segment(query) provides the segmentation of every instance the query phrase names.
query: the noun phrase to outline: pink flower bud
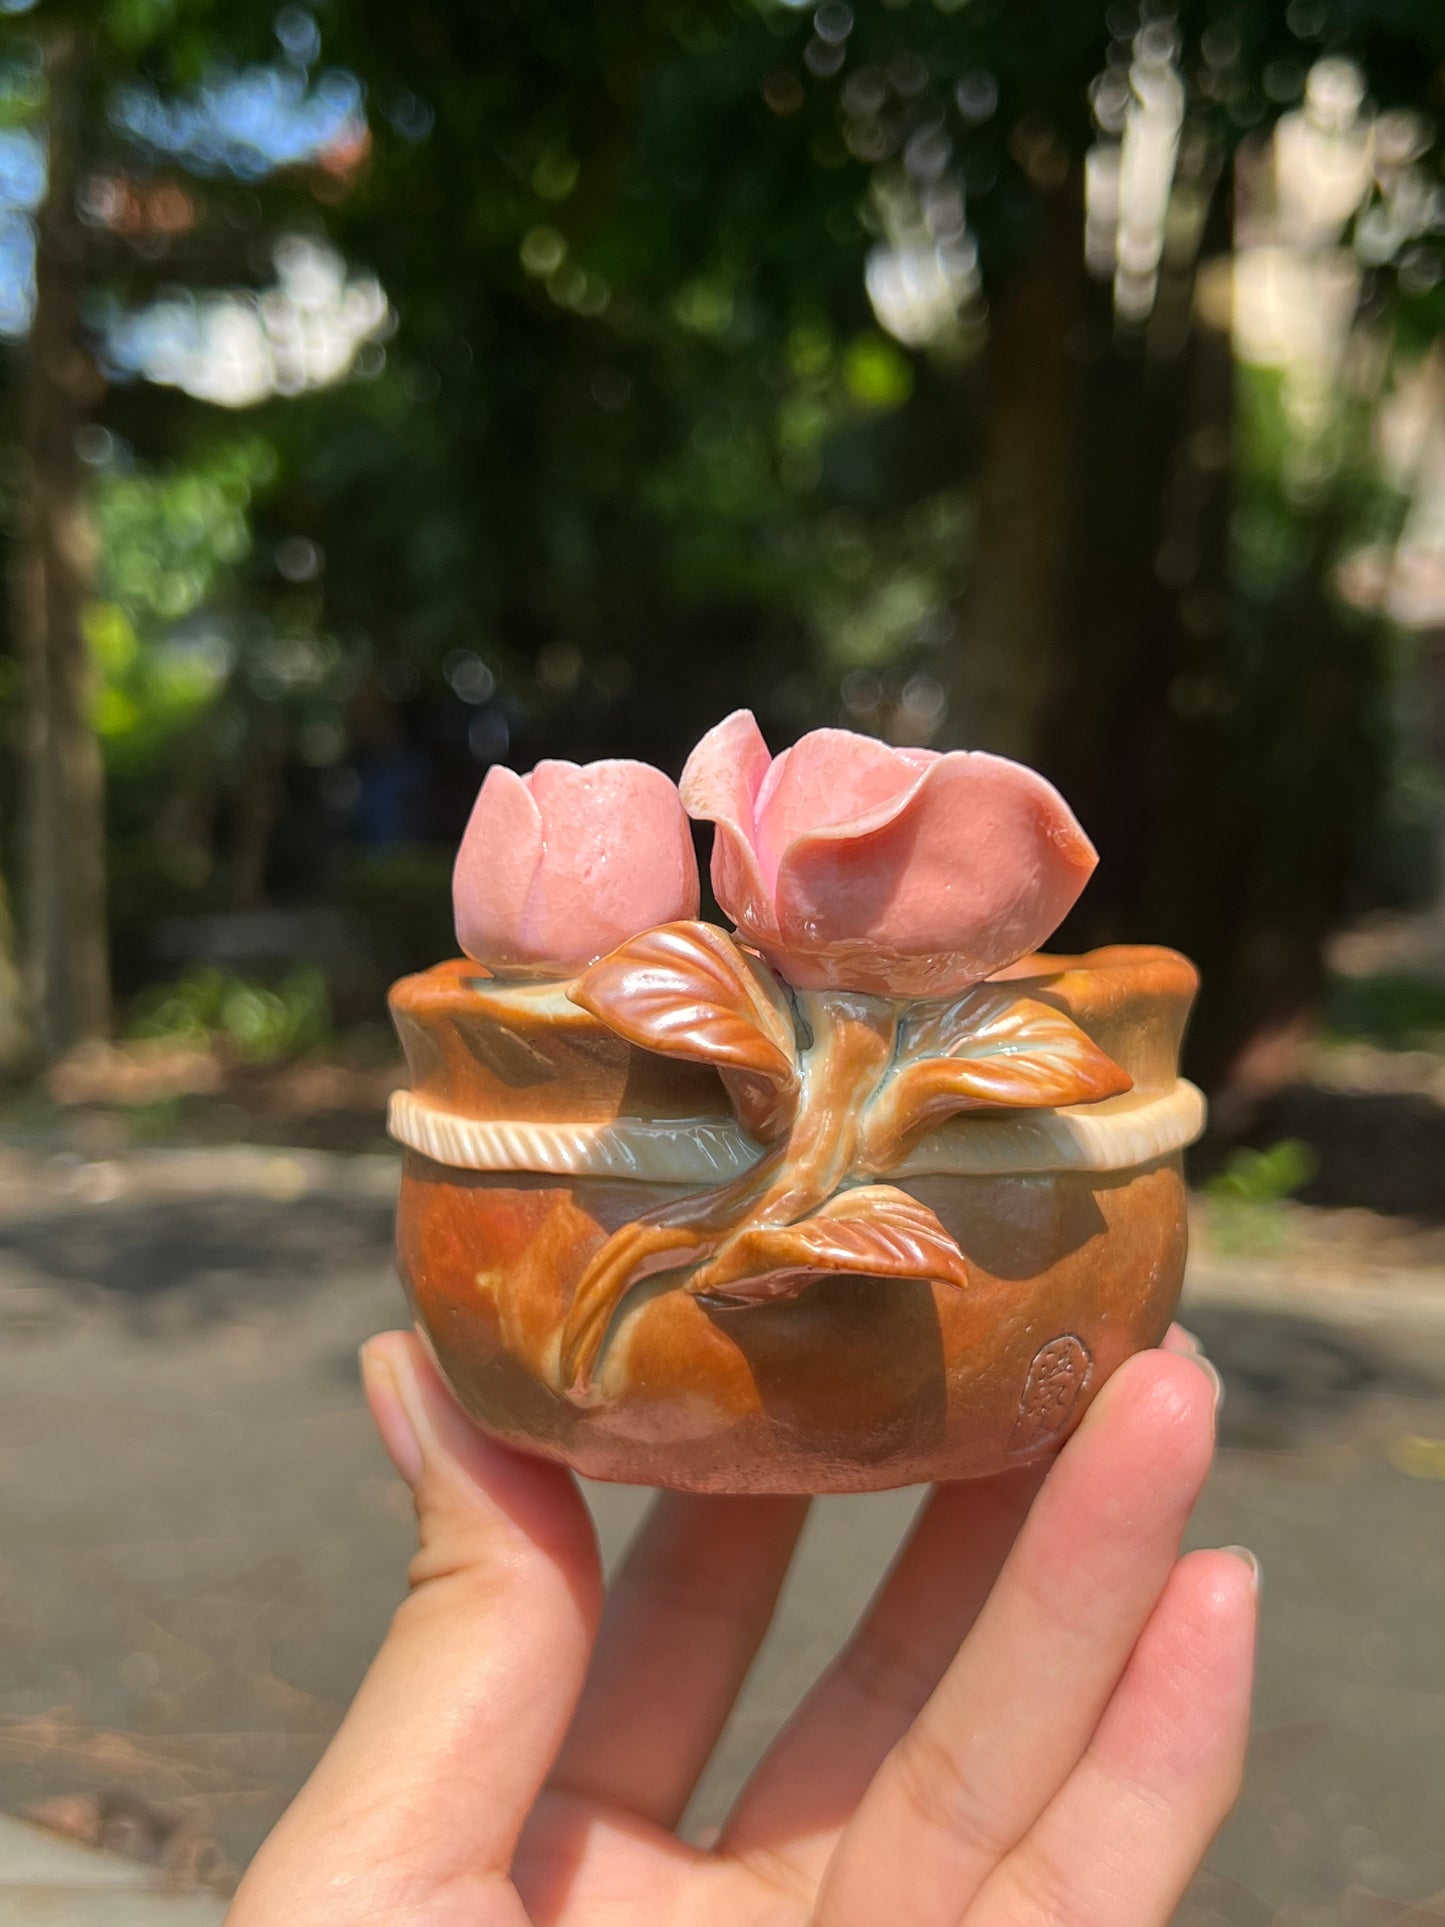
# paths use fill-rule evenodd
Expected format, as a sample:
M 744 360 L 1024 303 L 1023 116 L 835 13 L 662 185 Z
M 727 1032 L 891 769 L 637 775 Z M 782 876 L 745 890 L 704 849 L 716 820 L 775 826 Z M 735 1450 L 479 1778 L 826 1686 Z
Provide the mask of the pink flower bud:
M 566 761 L 543 761 L 526 777 L 495 765 L 484 780 L 460 847 L 452 880 L 457 937 L 466 954 L 503 975 L 568 977 L 636 934 L 669 921 L 697 915 L 699 883 L 689 827 L 675 785 L 662 772 L 638 761 L 606 760 L 580 766 Z

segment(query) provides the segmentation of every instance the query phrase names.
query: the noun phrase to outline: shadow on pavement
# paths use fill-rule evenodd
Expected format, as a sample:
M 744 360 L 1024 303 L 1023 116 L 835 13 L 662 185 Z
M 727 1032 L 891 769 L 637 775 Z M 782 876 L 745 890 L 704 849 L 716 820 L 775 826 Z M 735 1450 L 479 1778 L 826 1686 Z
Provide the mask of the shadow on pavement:
M 339 1271 L 384 1260 L 392 1243 L 392 1206 L 389 1200 L 306 1196 L 289 1200 L 214 1194 L 184 1199 L 133 1198 L 106 1204 L 75 1205 L 0 1224 L 0 1267 L 17 1261 L 25 1273 L 93 1305 L 98 1298 L 123 1301 L 138 1311 L 156 1300 L 181 1300 L 197 1324 L 224 1318 L 232 1311 L 284 1292 L 289 1297 Z
M 1424 1352 L 1414 1350 L 1397 1332 L 1352 1329 L 1295 1314 L 1231 1307 L 1192 1307 L 1186 1318 L 1225 1380 L 1226 1397 L 1220 1420 L 1220 1442 L 1225 1447 L 1286 1452 L 1344 1429 L 1361 1404 L 1379 1395 L 1430 1400 L 1445 1394 L 1445 1344 Z

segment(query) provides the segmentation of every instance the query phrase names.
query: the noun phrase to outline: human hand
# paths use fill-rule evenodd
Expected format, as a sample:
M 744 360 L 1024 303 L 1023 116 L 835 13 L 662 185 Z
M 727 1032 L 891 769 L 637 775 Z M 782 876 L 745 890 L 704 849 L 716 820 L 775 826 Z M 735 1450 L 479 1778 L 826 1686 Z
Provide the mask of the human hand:
M 752 1775 L 715 1847 L 685 1845 L 674 1831 L 768 1626 L 807 1501 L 661 1495 L 604 1605 L 594 1533 L 576 1484 L 564 1470 L 490 1442 L 459 1412 L 417 1338 L 392 1332 L 370 1342 L 362 1359 L 370 1405 L 394 1463 L 415 1492 L 421 1534 L 408 1596 L 333 1743 L 246 1875 L 227 1920 L 237 1927 L 847 1927 L 1150 1927 L 1167 1922 L 1237 1791 L 1245 1752 L 1256 1605 L 1256 1567 L 1235 1550 L 1178 1555 L 1179 1536 L 1209 1467 L 1218 1379 L 1177 1327 L 1161 1350 L 1134 1357 L 1114 1374 L 1053 1466 L 936 1490 L 862 1623 Z

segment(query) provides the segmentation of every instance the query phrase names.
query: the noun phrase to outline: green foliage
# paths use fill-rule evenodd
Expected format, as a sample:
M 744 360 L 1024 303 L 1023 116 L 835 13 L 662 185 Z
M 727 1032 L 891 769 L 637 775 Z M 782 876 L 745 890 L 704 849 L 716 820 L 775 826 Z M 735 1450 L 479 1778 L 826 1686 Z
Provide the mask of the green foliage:
M 234 603 L 237 572 L 252 550 L 251 510 L 255 491 L 276 477 L 276 452 L 264 439 L 253 436 L 215 442 L 189 463 L 106 468 L 97 481 L 95 508 L 102 556 L 97 596 L 84 614 L 85 635 L 98 671 L 94 715 L 112 773 L 156 787 L 168 774 L 160 756 L 212 706 L 227 684 L 235 652 L 226 603 Z
M 1219 1251 L 1239 1258 L 1278 1259 L 1288 1251 L 1291 1228 L 1289 1201 L 1313 1177 L 1319 1162 L 1313 1149 L 1301 1140 L 1288 1138 L 1263 1149 L 1238 1148 L 1232 1152 L 1222 1170 L 1213 1175 L 1204 1187 L 1210 1241 Z
M 1388 1050 L 1440 1050 L 1445 1047 L 1445 985 L 1438 980 L 1387 974 L 1354 978 L 1337 978 L 1331 983 L 1325 1013 L 1327 1034 L 1339 1041 L 1362 1040 Z
M 167 1097 L 121 1107 L 127 1134 L 132 1143 L 162 1143 L 175 1138 L 184 1121 L 185 1107 L 181 1098 Z
M 389 978 L 427 967 L 439 959 L 456 953 L 456 939 L 452 921 L 451 884 L 452 853 L 449 849 L 403 846 L 361 856 L 348 865 L 336 884 L 336 899 L 355 921 L 363 950 Z
M 167 284 L 242 287 L 268 278 L 277 233 L 319 233 L 380 277 L 399 322 L 348 383 L 229 416 L 143 384 L 114 383 L 100 409 L 119 451 L 95 476 L 102 567 L 85 629 L 100 672 L 95 712 L 109 768 L 118 948 L 142 968 L 145 932 L 127 926 L 143 878 L 146 909 L 223 907 L 238 824 L 270 824 L 266 889 L 337 893 L 391 968 L 448 950 L 447 850 L 486 756 L 641 754 L 675 770 L 689 740 L 731 706 L 750 703 L 776 738 L 829 719 L 886 732 L 911 684 L 941 709 L 976 540 L 982 322 L 929 352 L 880 333 L 864 287 L 867 255 L 930 175 L 918 138 L 940 140 L 959 185 L 992 309 L 1049 245 L 1095 133 L 1089 87 L 1133 30 L 1099 0 L 854 0 L 836 62 L 816 8 L 750 0 L 344 0 L 314 8 L 320 54 L 282 53 L 276 0 L 49 0 L 0 26 L 0 121 L 34 120 L 45 104 L 37 47 L 53 21 L 74 22 L 89 60 L 81 175 L 184 182 L 197 223 L 174 237 L 88 232 L 89 314 L 138 306 Z M 1383 760 L 1385 663 L 1378 627 L 1335 606 L 1332 572 L 1356 529 L 1389 520 L 1370 488 L 1367 409 L 1343 409 L 1313 454 L 1325 480 L 1303 489 L 1275 377 L 1242 374 L 1224 411 L 1234 522 L 1217 564 L 1176 587 L 1164 522 L 1201 481 L 1187 357 L 1111 343 L 1100 296 L 1086 289 L 1065 328 L 1077 372 L 1076 491 L 1085 508 L 1070 567 L 1072 670 L 1057 705 L 1084 772 L 1057 770 L 1100 830 L 1099 935 L 1218 940 L 1269 986 L 1303 977 L 1287 938 L 1334 912 L 1352 824 L 1372 810 Z M 1208 143 L 1224 203 L 1230 152 L 1296 98 L 1307 64 L 1324 50 L 1360 57 L 1378 101 L 1422 104 L 1445 49 L 1439 0 L 1181 1 L 1178 64 L 1191 97 L 1185 144 Z M 370 154 L 343 168 L 303 165 L 252 179 L 128 146 L 106 104 L 133 81 L 183 103 L 256 60 L 307 78 L 344 66 L 365 85 Z M 364 729 L 402 688 L 430 757 L 452 759 L 427 851 L 346 860 L 322 799 L 326 779 L 377 746 Z M 477 719 L 447 676 L 457 652 L 474 652 L 497 687 Z M 1404 301 L 1402 326 L 1421 344 L 1439 324 L 1435 294 Z M 214 982 L 165 1007 L 221 1011 Z M 1246 1009 L 1221 967 L 1212 1014 Z M 315 564 L 289 573 L 276 559 L 299 542 Z M 975 720 L 955 712 L 943 727 L 967 741 Z
M 215 441 L 187 463 L 153 468 L 110 468 L 102 475 L 96 494 L 96 513 L 102 548 L 101 590 L 137 628 L 155 630 L 189 616 L 208 601 L 252 548 L 251 507 L 257 490 L 276 480 L 278 464 L 275 446 L 255 434 Z
M 110 0 L 104 11 L 107 26 L 118 48 L 136 52 L 143 50 L 173 26 L 180 0 Z
M 46 103 L 46 89 L 44 71 L 34 49 L 23 45 L 6 51 L 9 56 L 0 60 L 0 129 L 31 125 Z
M 274 987 L 229 975 L 211 967 L 198 967 L 172 983 L 152 987 L 137 999 L 127 1034 L 135 1039 L 166 1039 L 208 1045 L 219 1044 L 247 1063 L 270 1064 L 326 1044 L 331 1034 L 330 1004 L 324 977 L 315 967 L 299 967 Z
M 1209 1180 L 1205 1191 L 1213 1202 L 1257 1206 L 1274 1205 L 1294 1195 L 1310 1181 L 1318 1169 L 1318 1157 L 1311 1147 L 1300 1139 L 1285 1138 L 1264 1149 L 1239 1148 L 1232 1152 L 1224 1168 Z
M 888 409 L 900 407 L 909 399 L 916 382 L 908 357 L 888 338 L 874 331 L 856 336 L 848 345 L 845 358 L 845 379 L 848 393 L 866 409 Z

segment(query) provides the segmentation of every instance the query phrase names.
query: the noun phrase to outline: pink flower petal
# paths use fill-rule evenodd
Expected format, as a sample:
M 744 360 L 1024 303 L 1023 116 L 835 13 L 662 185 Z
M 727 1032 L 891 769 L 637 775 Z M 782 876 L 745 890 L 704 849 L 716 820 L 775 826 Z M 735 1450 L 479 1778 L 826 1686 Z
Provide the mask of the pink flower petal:
M 679 785 L 682 801 L 690 816 L 716 825 L 710 875 L 718 902 L 746 935 L 775 933 L 770 886 L 755 852 L 755 802 L 770 765 L 770 754 L 751 710 L 735 711 L 701 738 L 686 762 Z
M 533 957 L 572 967 L 585 965 L 635 935 L 658 924 L 697 915 L 699 884 L 690 831 L 674 784 L 662 772 L 639 762 L 616 759 L 581 766 L 561 761 L 540 762 L 528 780 L 543 823 L 543 858 L 536 871 L 524 919 L 524 936 Z
M 490 768 L 476 799 L 457 856 L 453 874 L 453 904 L 458 942 L 465 953 L 483 964 L 515 962 L 517 940 L 543 848 L 542 819 L 524 779 L 502 765 Z
M 807 734 L 773 762 L 756 797 L 756 850 L 766 878 L 774 885 L 783 859 L 794 839 L 816 831 L 845 829 L 902 800 L 920 780 L 921 769 L 904 754 L 872 738 L 837 729 L 821 729 Z
M 953 752 L 930 763 L 903 807 L 872 827 L 824 829 L 794 839 L 781 864 L 776 893 L 778 922 L 789 975 L 797 981 L 848 983 L 860 989 L 943 996 L 991 974 L 1044 942 L 1076 900 L 1098 857 L 1062 797 L 1043 777 L 1021 765 L 986 753 Z M 914 959 L 917 967 L 905 973 L 889 963 Z

